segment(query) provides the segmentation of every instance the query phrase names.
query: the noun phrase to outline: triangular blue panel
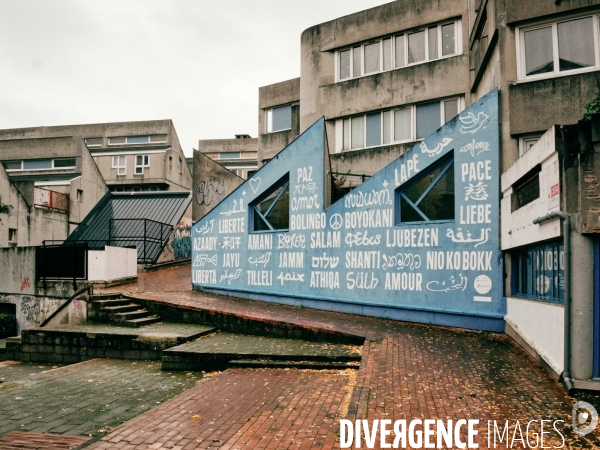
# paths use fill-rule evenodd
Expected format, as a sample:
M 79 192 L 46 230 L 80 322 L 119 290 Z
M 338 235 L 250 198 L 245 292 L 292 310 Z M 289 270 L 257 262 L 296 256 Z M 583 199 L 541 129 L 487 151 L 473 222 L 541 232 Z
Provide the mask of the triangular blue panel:
M 489 330 L 502 331 L 506 302 L 503 296 L 502 262 L 499 247 L 499 169 L 498 92 L 494 91 L 483 98 L 334 204 L 325 210 L 325 126 L 323 118 L 318 121 L 197 223 L 193 227 L 192 281 L 194 289 L 228 293 L 244 297 L 389 318 Z M 274 231 L 253 231 L 266 226 L 255 224 L 254 205 L 285 179 L 289 180 L 289 197 L 283 197 L 278 207 L 279 221 Z

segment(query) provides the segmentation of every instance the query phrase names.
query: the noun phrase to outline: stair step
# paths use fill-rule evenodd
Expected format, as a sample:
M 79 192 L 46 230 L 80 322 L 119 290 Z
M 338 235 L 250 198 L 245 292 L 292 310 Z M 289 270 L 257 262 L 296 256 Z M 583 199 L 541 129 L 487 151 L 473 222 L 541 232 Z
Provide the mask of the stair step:
M 112 317 L 113 321 L 117 322 L 121 322 L 129 320 L 142 318 L 147 317 L 151 315 L 151 313 L 144 309 L 138 309 L 138 310 L 123 312 L 114 313 Z
M 122 325 L 130 327 L 141 327 L 152 324 L 157 323 L 162 321 L 161 317 L 155 316 L 149 316 L 151 317 L 146 317 L 142 318 L 127 320 L 123 322 L 122 321 Z
M 117 299 L 112 299 L 96 300 L 92 301 L 93 305 L 102 308 L 106 307 L 124 305 L 131 304 L 131 300 L 123 298 L 119 298 Z
M 106 306 L 101 309 L 102 312 L 108 312 L 112 314 L 129 312 L 136 311 L 140 309 L 140 306 L 135 304 L 129 303 L 124 305 Z
M 117 292 L 118 293 L 108 293 L 91 295 L 89 300 L 93 302 L 97 300 L 118 299 L 121 298 L 121 293 Z
M 361 363 L 357 361 L 338 362 L 316 361 L 298 361 L 276 360 L 233 360 L 229 362 L 229 366 L 233 368 L 286 368 L 309 369 L 321 370 L 322 369 L 345 369 L 349 368 L 354 369 L 358 369 Z

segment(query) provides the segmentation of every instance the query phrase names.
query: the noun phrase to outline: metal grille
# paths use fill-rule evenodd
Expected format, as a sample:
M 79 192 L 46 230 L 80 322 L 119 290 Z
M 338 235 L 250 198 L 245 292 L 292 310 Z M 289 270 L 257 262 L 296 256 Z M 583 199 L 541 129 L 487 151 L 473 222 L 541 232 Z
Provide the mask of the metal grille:
M 564 299 L 564 249 L 562 241 L 554 243 L 525 248 L 516 252 L 514 269 L 515 275 L 513 289 L 514 293 L 523 297 L 561 303 Z
M 54 191 L 41 188 L 34 188 L 34 205 L 41 206 L 60 211 L 68 212 L 69 208 L 69 196 L 65 194 Z
M 109 236 L 108 245 L 114 245 L 122 247 L 136 246 L 138 254 L 138 263 L 154 263 L 160 254 L 173 230 L 172 225 L 147 219 L 110 219 L 109 226 Z
M 36 247 L 36 278 L 43 280 L 45 286 L 46 279 L 73 280 L 74 288 L 76 290 L 76 280 L 86 280 L 88 276 L 87 269 L 87 260 L 88 248 L 87 243 L 66 243 L 62 245 L 45 245 Z

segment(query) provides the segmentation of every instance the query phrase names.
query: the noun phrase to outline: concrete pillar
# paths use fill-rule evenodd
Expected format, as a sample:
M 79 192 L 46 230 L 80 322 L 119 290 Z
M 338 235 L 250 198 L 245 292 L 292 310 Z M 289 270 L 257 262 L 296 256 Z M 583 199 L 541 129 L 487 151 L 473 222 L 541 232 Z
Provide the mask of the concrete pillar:
M 572 378 L 585 380 L 592 377 L 593 367 L 594 297 L 593 295 L 594 253 L 593 239 L 580 234 L 577 229 L 571 230 L 571 260 L 572 264 L 571 271 L 571 372 Z

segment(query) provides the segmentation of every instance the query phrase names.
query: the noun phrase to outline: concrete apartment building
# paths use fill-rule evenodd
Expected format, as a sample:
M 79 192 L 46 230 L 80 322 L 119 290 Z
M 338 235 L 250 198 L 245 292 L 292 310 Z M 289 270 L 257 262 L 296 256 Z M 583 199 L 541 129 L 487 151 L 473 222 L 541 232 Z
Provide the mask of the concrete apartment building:
M 108 191 L 105 181 L 86 147 L 82 137 L 50 137 L 25 139 L 0 139 L 0 202 L 8 207 L 6 213 L 0 213 L 0 247 L 41 245 L 44 240 L 64 240 L 78 225 Z
M 258 126 L 259 131 L 258 146 L 258 161 L 261 166 L 276 155 L 280 151 L 292 142 L 300 133 L 300 77 L 259 88 L 259 103 Z
M 597 389 L 593 379 L 600 376 L 600 240 L 597 148 L 599 139 L 597 118 L 579 123 L 588 105 L 600 92 L 600 1 L 588 0 L 519 2 L 515 0 L 443 0 L 431 1 L 401 0 L 310 27 L 301 34 L 301 77 L 259 88 L 259 120 L 258 161 L 261 167 L 320 118 L 324 117 L 332 180 L 342 195 L 391 163 L 466 108 L 497 88 L 500 102 L 501 241 L 506 303 L 506 331 L 555 376 L 563 378 L 567 386 Z
M 241 178 L 246 179 L 254 173 L 258 168 L 257 160 L 258 138 L 252 138 L 247 134 L 237 134 L 234 139 L 217 139 L 199 140 L 199 151 L 215 161 Z
M 25 140 L 39 138 L 82 137 L 110 190 L 116 192 L 160 191 L 169 190 L 190 190 L 192 186 L 192 177 L 172 121 L 168 120 L 58 126 L 0 130 L 0 140 Z
M 502 234 L 501 239 L 506 277 L 505 293 L 507 300 L 506 331 L 518 341 L 557 377 L 562 376 L 565 385 L 598 390 L 595 380 L 600 376 L 600 243 L 598 179 L 600 172 L 598 161 L 598 118 L 580 122 L 588 105 L 600 92 L 600 47 L 598 37 L 600 22 L 600 1 L 560 1 L 520 2 L 512 0 L 482 0 L 478 5 L 469 40 L 472 96 L 474 101 L 495 87 L 502 93 L 501 117 L 502 155 Z
M 357 185 L 408 150 L 417 142 L 457 115 L 470 101 L 468 35 L 469 12 L 466 2 L 458 0 L 433 1 L 397 1 L 311 27 L 303 32 L 301 38 L 301 78 L 259 88 L 259 163 L 268 160 L 321 117 L 325 117 L 332 172 L 339 187 L 350 188 Z M 288 126 L 283 131 L 269 129 L 269 117 L 281 116 Z

